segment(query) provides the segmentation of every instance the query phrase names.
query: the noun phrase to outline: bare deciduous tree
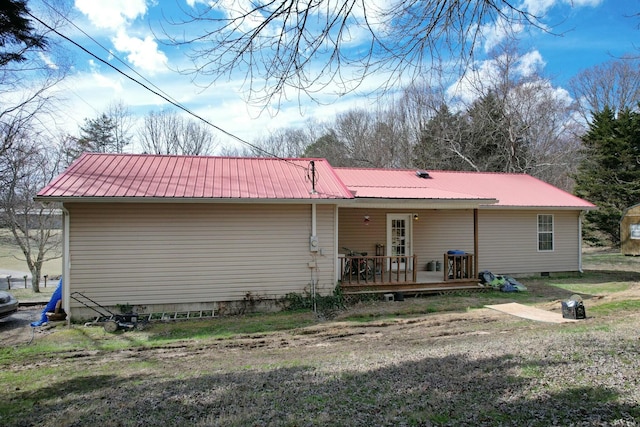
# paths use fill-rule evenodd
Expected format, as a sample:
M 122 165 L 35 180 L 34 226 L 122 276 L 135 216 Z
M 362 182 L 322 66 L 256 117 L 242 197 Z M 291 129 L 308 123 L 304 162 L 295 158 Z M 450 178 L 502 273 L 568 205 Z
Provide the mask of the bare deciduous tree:
M 134 124 L 134 119 L 132 114 L 128 107 L 121 101 L 110 104 L 106 113 L 112 120 L 114 124 L 114 138 L 115 152 L 119 153 L 123 153 L 126 146 L 130 144 L 132 140 L 132 132 Z
M 138 134 L 140 143 L 144 152 L 155 154 L 204 155 L 210 154 L 214 150 L 217 143 L 215 137 L 207 125 L 193 120 L 187 119 L 170 110 L 164 110 L 159 112 L 151 112 L 145 116 L 143 125 Z
M 37 192 L 60 172 L 61 157 L 60 152 L 50 150 L 47 146 L 33 142 L 40 136 L 21 131 L 11 150 L 0 156 L 0 166 L 3 172 L 0 187 L 0 215 L 2 222 L 10 231 L 14 241 L 21 250 L 32 277 L 31 284 L 33 292 L 39 292 L 39 285 L 43 264 L 47 261 L 60 257 L 59 249 L 60 245 L 59 224 L 60 213 L 57 206 L 47 205 L 34 201 Z
M 576 109 L 567 92 L 553 87 L 548 80 L 541 76 L 539 70 L 523 67 L 523 57 L 512 46 L 504 45 L 492 53 L 490 72 L 475 76 L 472 71 L 467 77 L 464 93 L 474 101 L 468 105 L 449 101 L 437 110 L 437 115 L 429 121 L 421 142 L 416 148 L 416 159 L 424 164 L 434 157 L 438 166 L 444 166 L 448 169 L 465 169 L 483 171 L 520 172 L 528 173 L 566 189 L 571 189 L 571 176 L 579 160 L 575 154 L 580 144 L 579 135 L 585 130 L 574 119 Z
M 627 109 L 636 110 L 640 101 L 640 60 L 636 57 L 629 57 L 604 63 L 585 70 L 580 73 L 571 80 L 569 86 L 572 96 L 579 102 L 580 112 L 585 122 L 590 122 L 594 113 L 601 112 L 607 107 L 618 113 Z
M 290 127 L 278 129 L 263 137 L 258 139 L 253 143 L 253 147 L 248 150 L 248 156 L 254 157 L 275 156 L 283 158 L 289 158 L 305 156 L 310 153 L 305 154 L 306 149 L 320 138 L 328 133 L 328 131 L 325 125 L 314 120 L 309 120 L 299 127 Z M 315 157 L 319 155 L 317 152 L 311 156 Z
M 386 168 L 408 166 L 411 159 L 410 141 L 401 110 L 392 103 L 386 106 L 380 105 L 372 112 L 361 109 L 354 109 L 338 115 L 335 120 L 335 131 L 338 139 L 344 147 L 346 158 L 342 163 L 347 166 Z
M 180 39 L 172 37 L 173 44 L 190 46 L 194 68 L 182 71 L 196 74 L 204 79 L 203 84 L 208 86 L 222 76 L 230 76 L 237 71 L 244 72 L 250 98 L 264 105 L 279 101 L 289 87 L 313 97 L 321 90 L 333 85 L 332 92 L 339 94 L 354 91 L 367 76 L 380 73 L 386 76 L 382 85 L 392 86 L 403 76 L 413 80 L 445 55 L 451 64 L 457 59 L 461 70 L 470 60 L 489 26 L 497 24 L 505 35 L 513 28 L 532 26 L 546 30 L 540 18 L 527 12 L 522 2 L 510 0 L 401 0 L 389 2 L 372 2 L 365 0 L 352 0 L 303 2 L 296 0 L 269 2 L 232 2 L 216 0 L 205 3 L 195 2 L 186 19 L 172 25 L 188 25 L 193 22 L 206 23 L 204 31 L 194 35 L 186 29 Z
M 47 144 L 51 139 L 51 125 L 55 120 L 59 99 L 54 98 L 53 89 L 67 74 L 68 68 L 63 51 L 59 49 L 53 38 L 48 38 L 46 44 L 32 43 L 19 43 L 19 59 L 4 64 L 0 69 L 0 206 L 4 225 L 10 229 L 14 242 L 21 248 L 32 277 L 32 288 L 38 293 L 41 266 L 58 242 L 50 222 L 52 210 L 32 201 L 37 192 L 58 172 L 59 152 L 49 153 Z M 68 6 L 61 2 L 53 0 L 55 13 L 49 15 L 43 10 L 40 18 L 36 18 L 24 7 L 25 17 L 30 21 L 28 31 L 41 37 L 48 37 L 54 27 L 58 27 Z

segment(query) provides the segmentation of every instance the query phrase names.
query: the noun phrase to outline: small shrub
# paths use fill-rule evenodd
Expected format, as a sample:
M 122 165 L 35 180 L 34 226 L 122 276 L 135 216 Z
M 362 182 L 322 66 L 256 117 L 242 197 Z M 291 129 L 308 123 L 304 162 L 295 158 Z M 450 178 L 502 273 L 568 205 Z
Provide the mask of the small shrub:
M 336 311 L 343 309 L 345 306 L 344 296 L 339 285 L 334 288 L 333 294 L 324 296 L 320 295 L 315 295 L 315 305 L 313 296 L 308 292 L 304 292 L 304 294 L 294 293 L 289 293 L 284 296 L 281 301 L 284 310 L 287 311 L 313 310 L 315 308 L 318 314 L 324 317 L 333 317 Z
M 125 304 L 117 304 L 117 307 L 120 312 L 120 313 L 125 314 L 132 313 L 133 311 L 133 306 L 127 303 Z
M 281 303 L 285 311 L 292 311 L 309 310 L 313 308 L 313 302 L 310 294 L 288 293 L 281 299 Z

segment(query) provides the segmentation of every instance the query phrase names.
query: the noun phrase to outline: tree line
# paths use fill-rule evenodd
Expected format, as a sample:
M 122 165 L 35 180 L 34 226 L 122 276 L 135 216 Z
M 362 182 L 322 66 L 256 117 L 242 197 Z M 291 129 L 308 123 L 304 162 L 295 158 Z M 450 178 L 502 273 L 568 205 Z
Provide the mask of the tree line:
M 518 73 L 518 63 L 522 58 L 516 50 L 506 46 L 493 53 L 495 71 L 467 93 L 468 102 L 461 96 L 447 96 L 446 89 L 418 83 L 404 89 L 393 100 L 379 102 L 372 108 L 354 108 L 323 122 L 309 120 L 303 126 L 282 128 L 257 139 L 242 149 L 221 147 L 217 154 L 239 156 L 261 156 L 326 158 L 333 166 L 526 173 L 595 203 L 599 209 L 587 213 L 584 230 L 587 241 L 596 244 L 620 244 L 619 222 L 623 211 L 640 201 L 640 121 L 638 117 L 640 97 L 640 61 L 633 57 L 614 60 L 583 71 L 569 82 L 570 93 L 553 86 L 538 72 Z M 144 151 L 157 154 L 209 154 L 206 132 L 189 134 L 189 121 L 167 111 L 147 114 L 137 134 Z M 126 144 L 118 143 L 118 135 L 133 135 L 125 129 L 117 130 L 123 106 L 92 120 L 87 119 L 79 137 L 74 139 L 81 150 L 119 152 L 132 138 L 124 138 Z

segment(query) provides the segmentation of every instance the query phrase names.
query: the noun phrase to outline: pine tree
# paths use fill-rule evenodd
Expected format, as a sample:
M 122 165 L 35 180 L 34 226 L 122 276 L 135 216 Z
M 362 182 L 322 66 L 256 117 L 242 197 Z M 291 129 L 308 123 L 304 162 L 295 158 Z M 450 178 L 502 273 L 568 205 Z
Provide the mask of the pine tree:
M 41 35 L 36 32 L 30 20 L 26 17 L 30 13 L 25 0 L 3 0 L 0 6 L 0 67 L 4 67 L 11 62 L 21 62 L 26 60 L 26 54 L 28 50 L 33 48 L 44 49 L 47 45 L 46 39 Z
M 588 131 L 583 138 L 583 159 L 580 164 L 575 178 L 576 184 L 574 191 L 576 195 L 590 201 L 598 206 L 598 210 L 590 211 L 586 216 L 585 231 L 587 240 L 597 241 L 601 235 L 616 247 L 620 242 L 619 224 L 623 211 L 627 208 L 640 202 L 640 113 L 629 110 L 624 110 L 617 114 L 608 107 L 601 112 L 594 114 Z
M 121 153 L 124 145 L 128 144 L 128 140 L 118 140 L 116 131 L 117 127 L 115 120 L 106 114 L 103 114 L 94 119 L 85 119 L 84 125 L 80 129 L 80 136 L 73 139 L 73 145 L 68 150 L 68 156 L 72 159 L 74 159 L 84 152 L 115 153 Z

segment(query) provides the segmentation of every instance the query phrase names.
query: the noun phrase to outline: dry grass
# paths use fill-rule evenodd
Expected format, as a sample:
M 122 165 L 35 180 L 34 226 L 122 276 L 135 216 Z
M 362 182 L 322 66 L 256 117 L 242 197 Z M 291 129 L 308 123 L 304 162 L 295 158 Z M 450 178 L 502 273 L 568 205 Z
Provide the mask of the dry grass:
M 467 294 L 408 299 L 401 303 L 361 303 L 333 320 L 287 330 L 235 335 L 226 339 L 202 335 L 193 338 L 169 339 L 171 326 L 153 325 L 148 331 L 110 335 L 94 328 L 77 327 L 40 337 L 38 345 L 74 336 L 85 344 L 48 354 L 30 354 L 28 358 L 6 358 L 0 380 L 0 389 L 6 390 L 0 400 L 0 424 L 10 426 L 126 426 L 161 425 L 220 426 L 429 426 L 433 425 L 544 426 L 636 426 L 640 417 L 640 336 L 640 288 L 638 270 L 627 266 L 612 272 L 607 265 L 602 273 L 525 282 L 531 291 L 524 295 L 493 295 L 498 302 L 517 301 L 559 311 L 559 300 L 574 292 L 574 286 L 582 286 L 589 318 L 573 324 L 550 324 L 528 321 L 479 307 L 492 296 Z M 115 339 L 131 341 L 125 349 L 109 350 L 109 343 Z
M 25 259 L 24 255 L 17 245 L 14 242 L 9 230 L 0 228 L 0 271 L 6 270 L 10 271 L 23 272 L 27 273 L 29 271 Z M 45 262 L 42 269 L 42 275 L 46 274 L 52 277 L 55 276 L 60 276 L 62 272 L 62 262 L 60 257 L 56 259 Z M 0 276 L 0 281 L 4 281 L 4 276 Z

